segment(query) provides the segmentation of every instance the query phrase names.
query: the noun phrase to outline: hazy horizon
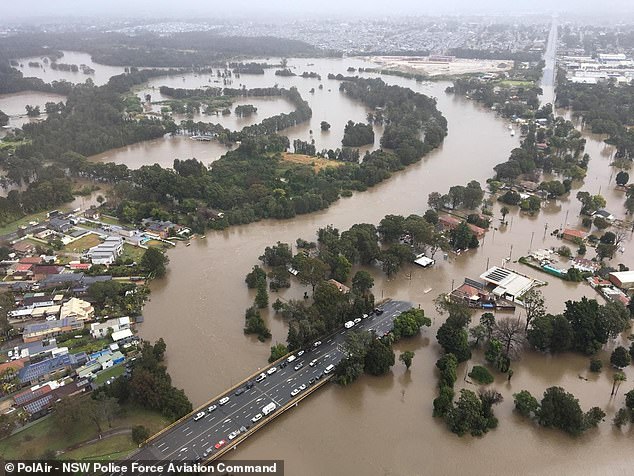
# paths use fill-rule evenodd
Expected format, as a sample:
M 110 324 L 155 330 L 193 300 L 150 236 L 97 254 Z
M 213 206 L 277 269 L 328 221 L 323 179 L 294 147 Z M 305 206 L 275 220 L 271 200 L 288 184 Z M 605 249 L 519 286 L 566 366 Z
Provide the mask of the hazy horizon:
M 394 0 L 390 2 L 380 2 L 376 0 L 323 0 L 314 3 L 304 4 L 295 0 L 269 0 L 265 2 L 256 2 L 252 0 L 234 0 L 230 2 L 210 2 L 203 0 L 181 0 L 176 3 L 165 0 L 113 0 L 97 3 L 80 0 L 25 0 L 3 6 L 3 20 L 9 21 L 33 19 L 41 21 L 63 18 L 83 18 L 98 17 L 104 19 L 167 19 L 180 20 L 187 19 L 212 20 L 216 18 L 248 18 L 254 21 L 315 15 L 321 17 L 349 15 L 360 17 L 439 15 L 489 15 L 540 14 L 565 13 L 575 15 L 599 14 L 603 16 L 614 15 L 634 15 L 631 0 L 605 0 L 601 2 L 586 0 L 558 0 L 554 5 L 552 0 L 481 0 L 475 4 L 469 0 Z

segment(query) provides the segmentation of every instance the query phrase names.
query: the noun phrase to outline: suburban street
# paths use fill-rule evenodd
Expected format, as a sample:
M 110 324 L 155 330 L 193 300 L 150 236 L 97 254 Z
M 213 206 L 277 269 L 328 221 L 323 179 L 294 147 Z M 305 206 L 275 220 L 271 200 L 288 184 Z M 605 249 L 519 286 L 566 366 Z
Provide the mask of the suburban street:
M 188 461 L 205 460 L 211 457 L 225 446 L 230 446 L 229 434 L 243 427 L 247 429 L 267 418 L 265 414 L 256 422 L 251 420 L 262 412 L 263 407 L 271 403 L 276 405 L 276 411 L 295 398 L 299 398 L 309 385 L 314 385 L 316 378 L 324 375 L 324 371 L 329 365 L 338 363 L 343 356 L 343 345 L 346 332 L 362 329 L 375 331 L 379 336 L 391 330 L 393 319 L 402 312 L 411 308 L 411 304 L 403 301 L 389 301 L 381 306 L 383 313 L 379 315 L 373 313 L 350 329 L 341 329 L 335 334 L 323 339 L 322 344 L 309 349 L 282 368 L 277 364 L 277 370 L 259 382 L 249 381 L 254 384 L 250 389 L 246 389 L 248 382 L 237 390 L 244 390 L 240 395 L 236 395 L 236 390 L 226 393 L 204 407 L 205 416 L 195 422 L 192 415 L 155 439 L 131 458 L 135 460 L 176 461 Z M 222 440 L 226 442 L 221 448 L 213 447 Z M 223 406 L 218 402 L 225 397 L 229 399 Z M 210 412 L 206 408 L 215 404 L 217 408 Z M 295 396 L 290 396 L 294 389 L 300 390 Z M 261 371 L 265 373 L 272 367 L 268 366 Z M 307 387 L 300 391 L 302 384 Z

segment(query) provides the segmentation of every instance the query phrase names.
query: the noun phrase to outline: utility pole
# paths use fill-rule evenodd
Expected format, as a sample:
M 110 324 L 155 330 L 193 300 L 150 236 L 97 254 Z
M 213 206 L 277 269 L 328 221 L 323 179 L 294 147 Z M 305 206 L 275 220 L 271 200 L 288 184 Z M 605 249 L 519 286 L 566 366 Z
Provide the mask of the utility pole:
M 532 249 L 533 240 L 534 236 L 534 230 L 531 234 L 531 238 L 529 248 L 529 254 Z

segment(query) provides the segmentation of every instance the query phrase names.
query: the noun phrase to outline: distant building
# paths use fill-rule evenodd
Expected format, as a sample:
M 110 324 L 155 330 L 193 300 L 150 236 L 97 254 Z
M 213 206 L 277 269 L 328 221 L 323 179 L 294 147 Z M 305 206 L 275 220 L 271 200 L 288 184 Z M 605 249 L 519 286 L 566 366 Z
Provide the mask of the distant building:
M 30 255 L 35 252 L 36 248 L 34 244 L 26 240 L 22 240 L 12 244 L 11 248 L 19 255 L 22 256 Z
M 634 271 L 626 271 L 622 272 L 613 272 L 609 274 L 609 280 L 616 286 L 622 289 L 626 289 L 626 290 L 634 288 Z

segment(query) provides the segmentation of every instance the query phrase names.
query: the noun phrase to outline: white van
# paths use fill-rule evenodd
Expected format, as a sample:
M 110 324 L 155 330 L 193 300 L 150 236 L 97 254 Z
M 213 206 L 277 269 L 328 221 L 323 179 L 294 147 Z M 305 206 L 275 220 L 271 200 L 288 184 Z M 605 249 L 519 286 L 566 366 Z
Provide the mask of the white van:
M 275 403 L 271 402 L 264 407 L 262 409 L 262 414 L 266 416 L 273 412 L 276 408 L 276 407 Z
M 332 364 L 331 364 L 327 366 L 324 371 L 324 374 L 329 374 L 334 369 L 334 365 Z
M 290 363 L 294 361 L 297 357 L 295 355 L 291 355 L 291 356 L 287 358 L 287 362 Z
M 354 321 L 347 321 L 344 325 L 346 329 L 352 328 L 355 324 Z

